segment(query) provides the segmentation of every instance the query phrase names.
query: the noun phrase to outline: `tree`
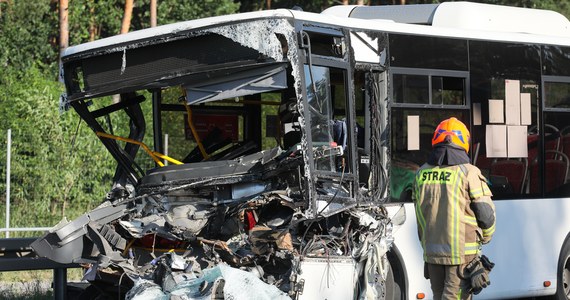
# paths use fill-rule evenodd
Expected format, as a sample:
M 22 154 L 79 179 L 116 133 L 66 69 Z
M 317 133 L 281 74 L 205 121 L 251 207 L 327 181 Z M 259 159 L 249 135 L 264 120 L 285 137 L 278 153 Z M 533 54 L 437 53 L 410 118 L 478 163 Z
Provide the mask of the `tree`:
M 150 27 L 154 27 L 157 26 L 157 0 L 150 0 Z
M 122 21 L 121 29 L 120 33 L 123 34 L 129 32 L 129 27 L 130 29 L 132 15 L 133 9 L 134 0 L 125 0 L 125 4 L 124 13 Z
M 60 57 L 59 55 L 60 60 L 64 50 L 68 47 L 69 39 L 68 16 L 68 0 L 59 0 L 59 26 L 60 30 L 59 35 L 59 51 Z

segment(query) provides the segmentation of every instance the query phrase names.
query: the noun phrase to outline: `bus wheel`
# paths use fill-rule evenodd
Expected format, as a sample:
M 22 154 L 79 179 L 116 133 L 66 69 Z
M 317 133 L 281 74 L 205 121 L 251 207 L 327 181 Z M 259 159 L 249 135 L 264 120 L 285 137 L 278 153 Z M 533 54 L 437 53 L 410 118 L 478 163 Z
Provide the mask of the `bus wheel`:
M 557 280 L 557 291 L 554 299 L 563 300 L 570 300 L 570 240 L 567 240 L 563 248 L 562 249 L 560 258 L 559 262 Z

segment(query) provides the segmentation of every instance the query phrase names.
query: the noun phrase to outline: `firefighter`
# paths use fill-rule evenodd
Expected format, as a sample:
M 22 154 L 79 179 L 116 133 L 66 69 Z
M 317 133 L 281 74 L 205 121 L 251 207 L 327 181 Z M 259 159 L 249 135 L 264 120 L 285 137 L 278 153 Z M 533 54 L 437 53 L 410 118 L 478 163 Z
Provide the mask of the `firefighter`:
M 486 257 L 481 258 L 481 245 L 489 242 L 495 230 L 495 209 L 491 199 L 492 194 L 485 178 L 477 167 L 471 164 L 468 155 L 470 138 L 470 134 L 464 123 L 453 117 L 441 122 L 435 131 L 432 140 L 432 150 L 427 161 L 416 173 L 412 195 L 415 206 L 419 238 L 424 251 L 425 277 L 430 280 L 431 286 L 435 299 L 469 299 L 490 284 L 488 274 L 493 265 Z

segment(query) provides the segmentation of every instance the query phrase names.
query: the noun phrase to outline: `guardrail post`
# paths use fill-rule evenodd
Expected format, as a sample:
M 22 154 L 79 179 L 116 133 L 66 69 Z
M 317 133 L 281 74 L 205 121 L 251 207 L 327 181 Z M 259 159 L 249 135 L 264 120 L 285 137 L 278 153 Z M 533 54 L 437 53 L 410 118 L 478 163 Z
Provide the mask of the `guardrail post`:
M 10 183 L 11 185 L 10 179 L 11 173 L 10 175 L 11 163 L 11 129 L 7 129 L 7 151 L 6 155 L 7 159 L 6 166 L 6 216 L 5 214 L 6 220 L 6 228 L 9 229 L 10 227 Z M 6 230 L 6 238 L 10 238 L 10 232 Z
M 67 295 L 67 269 L 63 268 L 55 268 L 54 271 L 53 276 L 54 280 L 53 278 L 54 299 L 57 300 L 65 300 Z

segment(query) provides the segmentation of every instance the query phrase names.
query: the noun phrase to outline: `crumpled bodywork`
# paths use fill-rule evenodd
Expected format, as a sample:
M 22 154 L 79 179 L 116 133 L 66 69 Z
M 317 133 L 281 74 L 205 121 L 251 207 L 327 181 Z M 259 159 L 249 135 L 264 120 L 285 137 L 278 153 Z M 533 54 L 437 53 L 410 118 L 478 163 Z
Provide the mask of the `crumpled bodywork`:
M 335 61 L 351 63 L 347 31 L 309 27 L 310 34 L 299 32 L 300 25 L 285 17 L 231 22 L 206 28 L 174 27 L 168 34 L 156 35 L 152 29 L 144 39 L 128 38 L 108 44 L 100 42 L 63 58 L 67 95 L 64 105 L 72 107 L 93 130 L 118 163 L 112 188 L 101 205 L 70 222 L 65 219 L 31 245 L 37 254 L 61 263 L 81 263 L 86 267 L 85 278 L 107 297 L 125 297 L 129 299 L 336 299 L 382 299 L 386 296 L 385 284 L 389 267 L 386 255 L 392 243 L 392 223 L 380 202 L 385 195 L 383 168 L 374 162 L 371 169 L 380 170 L 359 182 L 357 160 L 362 154 L 369 161 L 369 149 L 361 149 L 357 157 L 356 126 L 350 86 L 343 87 L 347 105 L 335 111 L 328 89 L 339 79 L 351 75 L 345 70 L 312 66 L 311 38 L 319 55 L 328 56 L 327 42 L 332 44 L 331 58 L 321 63 L 334 66 Z M 261 112 L 245 101 L 243 105 L 210 104 L 222 100 L 261 95 L 246 100 L 261 105 L 266 93 L 280 94 L 278 125 L 285 127 L 287 119 L 297 140 L 291 144 L 278 133 L 276 147 L 263 147 L 259 137 L 253 142 L 246 140 L 258 121 L 251 111 Z M 165 107 L 171 111 L 185 111 L 182 131 L 190 132 L 183 142 L 197 145 L 181 162 L 156 152 L 163 149 L 160 112 Z M 244 138 L 222 152 L 209 141 L 220 129 L 211 130 L 201 143 L 191 118 L 201 117 L 202 122 L 221 110 L 220 119 L 234 121 L 233 130 L 244 130 L 239 134 L 230 131 L 223 141 Z M 154 151 L 142 143 L 146 126 L 140 90 L 152 90 Z M 109 115 L 123 111 L 128 121 L 128 138 L 114 136 Z M 183 105 L 161 103 L 162 89 L 181 86 Z M 121 95 L 119 102 L 92 109 L 90 99 L 117 93 Z M 152 157 L 156 164 L 144 171 L 134 160 L 142 149 Z M 343 120 L 331 120 L 338 110 L 345 114 Z M 318 109 L 331 106 L 331 114 Z M 173 163 L 165 166 L 163 158 Z M 386 156 L 380 152 L 372 158 Z M 379 109 L 377 104 L 366 105 Z
M 307 218 L 294 186 L 301 158 L 294 153 L 277 153 L 269 160 L 244 158 L 230 169 L 242 167 L 250 170 L 239 174 L 230 174 L 177 185 L 157 186 L 143 182 L 137 191 L 115 190 L 110 193 L 115 196 L 92 211 L 71 222 L 62 222 L 32 245 L 37 253 L 60 263 L 85 263 L 91 267 L 85 276 L 87 280 L 98 281 L 97 271 L 115 279 L 117 283 L 121 277 L 128 299 L 158 299 L 183 294 L 190 299 L 216 299 L 217 295 L 236 295 L 232 299 L 250 299 L 248 294 L 237 294 L 241 289 L 232 290 L 231 285 L 243 286 L 244 270 L 256 280 L 246 280 L 256 291 L 263 290 L 266 296 L 258 295 L 259 299 L 295 298 L 299 294 L 310 295 L 309 290 L 317 288 L 306 283 L 303 261 L 311 261 L 313 270 L 329 273 L 323 269 L 331 263 L 328 259 L 341 258 L 355 261 L 347 268 L 353 272 L 353 283 L 358 282 L 359 269 L 369 269 L 370 274 L 385 274 L 387 265 L 383 258 L 391 242 L 390 237 L 391 223 L 382 207 L 355 208 L 324 218 Z M 346 274 L 331 275 L 330 281 L 341 275 L 344 283 Z M 259 183 L 243 183 L 247 179 Z

